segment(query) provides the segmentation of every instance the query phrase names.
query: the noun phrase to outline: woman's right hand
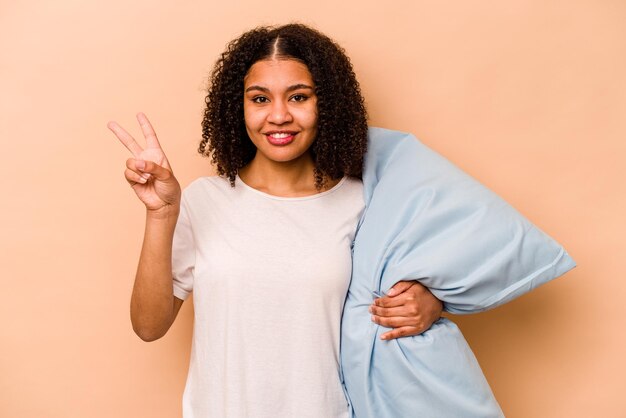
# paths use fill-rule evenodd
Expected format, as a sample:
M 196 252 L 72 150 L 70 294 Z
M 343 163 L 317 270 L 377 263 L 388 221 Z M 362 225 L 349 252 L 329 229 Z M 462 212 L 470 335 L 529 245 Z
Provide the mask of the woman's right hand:
M 106 125 L 135 157 L 127 160 L 125 174 L 126 179 L 133 189 L 138 197 L 144 204 L 149 212 L 156 214 L 167 212 L 171 209 L 178 211 L 180 202 L 181 190 L 180 186 L 173 174 L 169 163 L 162 149 L 152 126 L 147 118 L 143 113 L 138 113 L 137 118 L 146 141 L 146 149 L 142 148 L 128 132 L 115 122 L 110 122 Z

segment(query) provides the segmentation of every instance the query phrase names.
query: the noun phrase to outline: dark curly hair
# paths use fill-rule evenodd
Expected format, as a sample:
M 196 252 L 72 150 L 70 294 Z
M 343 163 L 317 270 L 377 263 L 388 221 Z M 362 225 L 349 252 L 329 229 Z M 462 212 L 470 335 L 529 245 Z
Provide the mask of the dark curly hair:
M 206 156 L 210 156 L 217 169 L 219 175 L 228 177 L 233 187 L 238 171 L 252 160 L 256 153 L 256 147 L 249 138 L 245 126 L 243 106 L 244 88 L 244 77 L 255 62 L 273 57 L 298 60 L 306 65 L 312 76 L 315 87 L 318 114 L 316 139 L 309 150 L 315 165 L 315 184 L 319 191 L 326 183 L 327 179 L 337 179 L 344 176 L 361 177 L 363 161 L 367 143 L 367 116 L 363 98 L 351 64 L 343 49 L 328 37 L 316 30 L 301 24 L 289 24 L 276 27 L 258 27 L 247 32 L 229 43 L 215 65 L 210 77 L 208 93 L 205 99 L 206 106 L 202 123 L 202 140 L 197 151 Z

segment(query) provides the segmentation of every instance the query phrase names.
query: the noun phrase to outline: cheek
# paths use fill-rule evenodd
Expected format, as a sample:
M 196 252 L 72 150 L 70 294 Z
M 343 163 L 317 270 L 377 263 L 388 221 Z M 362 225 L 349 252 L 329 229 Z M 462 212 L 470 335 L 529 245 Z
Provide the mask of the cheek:
M 309 128 L 316 128 L 317 124 L 317 111 L 316 107 L 313 107 L 309 109 L 304 109 L 299 113 L 298 118 L 302 126 Z
M 244 120 L 245 124 L 248 129 L 253 129 L 257 127 L 262 124 L 263 118 L 259 111 L 254 111 L 248 107 L 244 105 Z

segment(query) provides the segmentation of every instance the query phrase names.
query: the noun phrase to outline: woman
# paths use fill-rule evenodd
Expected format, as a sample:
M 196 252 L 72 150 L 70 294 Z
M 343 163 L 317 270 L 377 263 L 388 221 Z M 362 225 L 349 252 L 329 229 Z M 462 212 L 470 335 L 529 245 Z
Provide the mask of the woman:
M 193 292 L 195 315 L 191 362 L 183 403 L 184 416 L 323 417 L 347 417 L 349 413 L 341 383 L 339 367 L 339 332 L 341 313 L 351 274 L 351 245 L 364 207 L 361 174 L 367 138 L 366 115 L 359 87 L 347 57 L 331 39 L 303 25 L 288 25 L 276 28 L 256 28 L 230 43 L 214 68 L 207 98 L 200 152 L 211 157 L 220 176 L 195 180 L 182 194 L 167 159 L 146 116 L 137 115 L 148 146 L 144 149 L 114 121 L 108 126 L 135 157 L 127 160 L 125 177 L 147 209 L 145 235 L 131 301 L 131 318 L 135 332 L 147 342 L 162 337 L 172 324 L 184 300 Z M 374 322 L 394 329 L 382 335 L 382 340 L 421 333 L 439 316 L 441 305 L 422 285 L 402 280 L 370 307 Z

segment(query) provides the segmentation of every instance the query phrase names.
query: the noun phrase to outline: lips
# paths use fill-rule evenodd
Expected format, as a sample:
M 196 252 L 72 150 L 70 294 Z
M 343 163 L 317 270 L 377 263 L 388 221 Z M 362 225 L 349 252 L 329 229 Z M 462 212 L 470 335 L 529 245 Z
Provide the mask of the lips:
M 283 146 L 288 144 L 292 142 L 295 138 L 296 132 L 288 131 L 273 131 L 265 134 L 268 141 L 271 145 L 279 146 Z

